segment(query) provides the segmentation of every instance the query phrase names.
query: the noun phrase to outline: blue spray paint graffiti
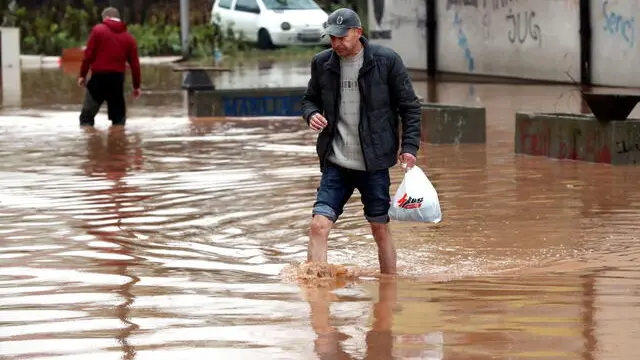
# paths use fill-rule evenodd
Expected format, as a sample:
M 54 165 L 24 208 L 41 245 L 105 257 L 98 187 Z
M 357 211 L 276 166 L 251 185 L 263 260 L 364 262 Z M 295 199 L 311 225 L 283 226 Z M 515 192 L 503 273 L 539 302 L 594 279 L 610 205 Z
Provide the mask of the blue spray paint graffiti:
M 300 103 L 303 95 L 284 95 L 280 96 L 223 96 L 222 99 L 225 116 L 298 116 L 302 115 Z
M 624 16 L 613 11 L 608 11 L 609 0 L 604 0 L 602 6 L 602 12 L 605 19 L 605 24 L 603 28 L 605 31 L 612 35 L 620 37 L 628 44 L 629 48 L 633 48 L 635 43 L 635 20 L 633 16 Z
M 457 36 L 458 40 L 458 44 L 463 51 L 464 52 L 464 56 L 467 62 L 469 72 L 473 72 L 475 69 L 474 59 L 470 50 L 466 35 L 463 30 L 462 19 L 456 11 L 454 17 L 453 25 L 458 31 Z

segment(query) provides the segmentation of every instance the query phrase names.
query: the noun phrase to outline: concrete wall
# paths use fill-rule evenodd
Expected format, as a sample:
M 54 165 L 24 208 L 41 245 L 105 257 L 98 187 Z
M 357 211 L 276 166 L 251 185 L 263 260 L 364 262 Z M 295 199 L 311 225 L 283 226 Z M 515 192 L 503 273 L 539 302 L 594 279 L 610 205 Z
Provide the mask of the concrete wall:
M 567 70 L 575 79 L 579 79 L 579 15 L 578 8 L 571 0 L 437 0 L 438 42 L 438 66 L 441 71 L 561 81 L 568 81 Z
M 2 105 L 6 107 L 21 106 L 22 88 L 20 57 L 20 28 L 0 27 L 0 56 L 2 91 Z
M 637 165 L 640 161 L 640 120 L 634 119 L 623 121 L 602 122 L 598 121 L 591 115 L 567 114 L 555 114 L 517 112 L 514 141 L 515 153 L 561 159 L 565 159 L 621 165 Z
M 638 28 L 640 24 L 635 21 L 635 15 L 639 14 L 640 8 L 640 0 L 591 0 L 592 41 L 592 83 L 600 85 L 627 86 L 640 86 L 640 74 L 637 70 L 640 63 L 640 56 L 638 44 Z
M 570 82 L 569 74 L 576 80 L 580 80 L 579 0 L 436 0 L 438 28 L 437 51 L 438 70 L 447 72 Z M 591 0 L 592 46 L 592 80 L 594 84 L 614 86 L 640 86 L 640 72 L 635 70 L 640 62 L 639 44 L 640 24 L 634 19 L 640 10 L 640 0 Z M 426 14 L 424 0 L 396 0 L 391 7 L 392 0 L 370 0 L 369 23 L 373 33 L 381 29 L 391 30 L 388 38 L 383 39 L 372 37 L 372 42 L 388 45 L 400 53 L 408 67 L 419 70 L 426 70 Z M 384 3 L 380 24 L 376 23 L 375 9 L 380 7 Z
M 407 68 L 426 69 L 427 50 L 426 39 L 426 8 L 424 0 L 368 0 L 368 18 L 370 37 L 373 42 L 389 46 L 401 54 Z

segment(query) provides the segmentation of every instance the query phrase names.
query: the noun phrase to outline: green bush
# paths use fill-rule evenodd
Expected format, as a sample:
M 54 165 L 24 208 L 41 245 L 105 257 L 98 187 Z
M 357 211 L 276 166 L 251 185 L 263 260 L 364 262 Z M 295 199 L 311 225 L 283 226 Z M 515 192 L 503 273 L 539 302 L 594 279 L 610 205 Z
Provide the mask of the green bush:
M 144 24 L 137 24 L 129 25 L 129 31 L 137 39 L 140 56 L 169 55 L 178 55 L 182 53 L 181 38 L 181 29 L 179 25 L 175 25 L 167 24 L 162 17 L 153 16 Z M 224 54 L 233 55 L 238 52 L 247 50 L 248 47 L 240 33 L 239 37 L 229 29 L 225 31 L 217 26 L 209 24 L 202 24 L 190 27 L 190 37 L 189 41 L 192 56 L 201 58 L 213 56 L 213 51 L 217 46 Z
M 5 25 L 19 27 L 21 31 L 22 53 L 26 54 L 59 56 L 65 48 L 81 47 L 85 44 L 92 27 L 101 21 L 100 9 L 93 0 L 82 0 L 83 4 L 80 8 L 77 0 L 48 0 L 36 7 L 9 9 L 7 0 L 0 0 L 0 5 Z M 144 11 L 144 16 L 132 16 L 133 7 L 125 13 L 125 18 L 136 19 L 142 23 L 128 24 L 128 29 L 137 39 L 140 56 L 181 55 L 181 34 L 179 20 L 179 12 L 176 0 L 158 1 L 149 2 Z M 209 23 L 210 14 L 202 9 L 210 9 L 210 1 L 203 0 L 191 9 L 190 42 L 191 55 L 195 57 L 211 57 L 216 46 L 224 54 L 231 57 L 248 54 L 253 48 L 244 42 L 242 34 L 234 34 L 231 29 L 223 29 Z M 328 11 L 343 6 L 365 9 L 366 0 L 322 0 L 318 2 Z M 362 16 L 363 21 L 366 28 L 366 16 Z M 134 15 L 141 15 L 137 11 Z
M 60 56 L 64 48 L 82 47 L 85 43 L 92 27 L 101 21 L 99 9 L 95 5 L 93 0 L 84 0 L 84 8 L 75 8 L 61 1 L 58 6 L 44 7 L 34 9 L 18 8 L 10 14 L 8 23 L 21 29 L 22 53 L 27 54 Z M 169 19 L 165 12 L 151 15 L 144 24 L 129 24 L 128 29 L 137 39 L 140 56 L 181 55 L 181 35 L 180 26 Z M 196 57 L 211 57 L 216 46 L 225 54 L 232 54 L 247 48 L 241 38 L 237 39 L 231 30 L 224 31 L 214 24 L 201 24 L 190 27 L 190 42 L 191 54 Z

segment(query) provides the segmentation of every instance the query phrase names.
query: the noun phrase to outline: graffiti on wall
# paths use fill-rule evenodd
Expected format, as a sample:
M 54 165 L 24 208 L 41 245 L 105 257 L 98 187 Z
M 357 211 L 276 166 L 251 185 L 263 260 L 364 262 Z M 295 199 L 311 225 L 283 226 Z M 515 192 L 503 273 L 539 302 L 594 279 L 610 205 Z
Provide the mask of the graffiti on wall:
M 627 160 L 628 158 L 630 163 L 637 164 L 640 160 L 640 126 L 634 125 L 629 124 L 624 131 L 618 132 L 619 138 L 615 139 L 615 150 L 618 155 L 623 155 Z
M 375 25 L 370 31 L 370 35 L 371 39 L 379 39 L 392 40 L 392 30 L 396 30 L 405 26 L 414 26 L 422 31 L 422 35 L 426 40 L 426 15 L 419 8 L 409 9 L 403 6 L 399 6 L 398 1 L 394 1 L 394 7 L 390 7 L 386 0 L 372 0 L 373 10 Z M 402 12 L 392 10 L 402 8 Z
M 616 142 L 616 152 L 619 154 L 624 154 L 632 152 L 636 152 L 640 153 L 640 144 L 638 143 L 630 143 L 625 140 L 620 141 Z
M 301 105 L 301 95 L 280 95 L 278 96 L 223 96 L 222 100 L 225 116 L 299 116 L 302 114 Z
M 520 2 L 520 0 L 461 0 L 447 0 L 446 9 L 449 10 L 453 7 L 472 7 L 478 9 L 483 8 L 481 9 L 496 11 L 501 9 L 508 8 L 515 3 Z
M 449 10 L 454 6 L 466 6 L 478 8 L 478 0 L 447 0 L 446 9 Z
M 398 29 L 403 26 L 407 26 L 409 23 L 409 26 L 414 25 L 416 28 L 421 30 L 423 38 L 426 38 L 426 17 L 420 15 L 417 11 L 413 11 L 414 16 L 410 16 L 398 14 L 389 14 L 384 24 L 391 29 Z M 389 31 L 389 38 L 391 38 L 391 34 Z
M 523 10 L 514 10 L 513 5 L 517 3 L 522 4 L 528 2 L 524 0 L 447 0 L 446 5 L 447 10 L 455 9 L 454 17 L 459 17 L 458 13 L 461 8 L 468 7 L 484 11 L 481 21 L 483 37 L 486 41 L 494 35 L 491 32 L 493 18 L 501 18 L 504 13 L 503 21 L 500 27 L 506 29 L 504 36 L 507 41 L 512 44 L 524 44 L 528 42 L 536 43 L 540 48 L 542 45 L 542 29 L 536 18 L 536 13 L 533 9 Z
M 367 16 L 369 21 L 368 32 L 369 37 L 372 42 L 390 47 L 402 55 L 405 60 L 405 67 L 412 69 L 426 69 L 428 55 L 427 38 L 427 31 L 426 2 L 422 0 L 367 0 L 368 10 Z
M 635 19 L 632 15 L 624 14 L 624 12 L 618 12 L 612 7 L 610 5 L 608 0 L 604 0 L 602 3 L 602 13 L 605 23 L 603 29 L 606 33 L 618 38 L 625 42 L 629 48 L 633 48 L 635 43 L 636 30 L 635 27 Z
M 373 0 L 373 8 L 374 18 L 376 22 L 376 28 L 370 31 L 370 35 L 372 39 L 391 39 L 391 29 L 384 29 L 382 20 L 385 14 L 386 2 L 385 0 Z
M 556 121 L 550 120 L 534 120 L 524 119 L 517 122 L 518 139 L 517 140 L 521 153 L 537 156 L 543 156 L 552 158 L 577 160 L 611 164 L 612 160 L 612 156 L 611 149 L 607 143 L 605 133 L 597 127 L 590 127 L 584 130 L 579 128 L 574 128 L 570 134 L 560 134 L 555 131 Z
M 535 21 L 535 11 L 526 11 L 519 13 L 514 13 L 510 8 L 506 17 L 507 21 L 511 23 L 511 27 L 508 33 L 508 39 L 513 45 L 516 41 L 520 44 L 523 44 L 527 39 L 530 36 L 533 41 L 538 41 L 540 48 L 542 45 L 541 28 Z
M 458 45 L 463 51 L 465 60 L 466 60 L 469 72 L 473 72 L 475 69 L 475 63 L 469 45 L 466 34 L 465 33 L 463 27 L 462 19 L 457 12 L 455 12 L 453 25 L 457 30 Z

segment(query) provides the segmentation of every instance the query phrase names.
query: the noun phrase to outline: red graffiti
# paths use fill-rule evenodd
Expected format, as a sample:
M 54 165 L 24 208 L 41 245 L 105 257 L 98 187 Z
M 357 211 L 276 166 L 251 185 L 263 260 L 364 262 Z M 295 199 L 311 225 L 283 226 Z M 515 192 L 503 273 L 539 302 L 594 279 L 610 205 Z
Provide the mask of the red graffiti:
M 608 145 L 604 144 L 596 156 L 596 162 L 611 164 L 612 162 L 611 150 Z
M 537 121 L 533 122 L 530 120 L 524 120 L 519 123 L 520 143 L 521 152 L 532 155 L 541 156 L 550 156 L 551 144 L 551 129 L 547 121 L 541 122 Z
M 611 164 L 611 151 L 608 145 L 604 142 L 603 135 L 604 129 L 597 127 L 590 127 L 585 137 L 586 138 L 584 151 L 583 158 L 579 160 L 593 161 L 595 162 Z
M 569 158 L 568 149 L 567 145 L 565 142 L 561 141 L 560 146 L 559 154 L 558 158 L 562 159 Z
M 552 126 L 551 120 L 533 120 L 527 119 L 518 122 L 519 144 L 520 152 L 531 155 L 555 158 L 594 162 L 611 164 L 612 160 L 611 148 L 607 142 L 607 129 L 595 124 L 573 129 L 568 134 L 566 126 Z
M 578 158 L 578 154 L 577 150 L 575 146 L 570 147 L 564 139 L 560 138 L 559 137 L 560 147 L 559 154 L 558 158 L 561 159 L 580 160 Z

